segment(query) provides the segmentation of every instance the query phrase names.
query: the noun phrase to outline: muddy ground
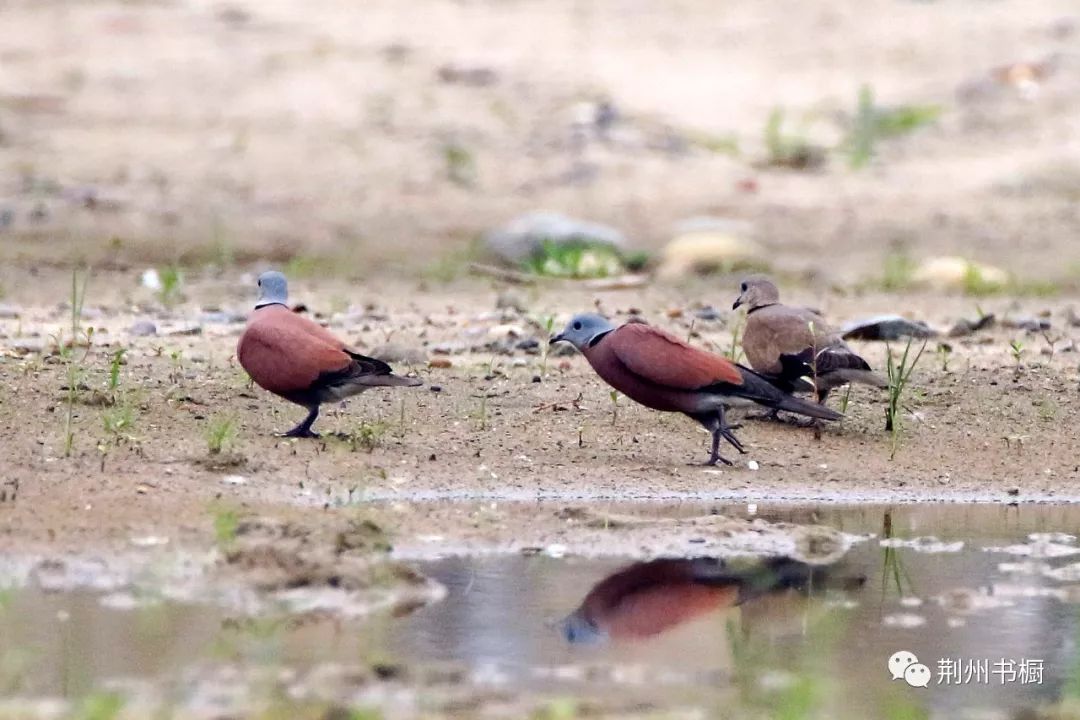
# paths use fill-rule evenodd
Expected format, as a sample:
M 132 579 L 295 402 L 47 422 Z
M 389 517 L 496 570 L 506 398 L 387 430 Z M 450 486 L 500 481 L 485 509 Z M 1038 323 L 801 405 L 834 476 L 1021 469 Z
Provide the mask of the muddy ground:
M 953 351 L 945 356 L 931 340 L 910 381 L 899 440 L 884 431 L 886 393 L 855 387 L 844 421 L 827 427 L 819 441 L 809 429 L 747 419 L 739 433 L 748 453 L 726 452 L 734 467 L 705 468 L 708 436 L 689 420 L 613 400 L 581 356 L 545 353 L 540 317 L 554 315 L 560 327 L 573 309 L 596 307 L 618 317 L 634 309 L 644 318 L 718 352 L 729 351 L 737 314 L 721 311 L 722 320 L 698 320 L 693 307 L 705 299 L 723 307 L 734 294 L 731 278 L 676 289 L 657 287 L 628 291 L 480 288 L 484 280 L 453 287 L 297 282 L 293 298 L 328 319 L 329 327 L 362 351 L 410 356 L 423 388 L 373 391 L 326 410 L 317 425 L 327 436 L 315 441 L 284 440 L 273 436 L 296 423 L 304 412 L 251 386 L 232 356 L 250 298 L 250 277 L 238 273 L 210 281 L 191 281 L 184 291 L 191 299 L 169 313 L 132 313 L 129 308 L 150 294 L 127 275 L 92 276 L 87 294 L 86 325 L 93 328 L 91 349 L 76 348 L 70 361 L 51 350 L 57 337 L 70 338 L 70 312 L 60 307 L 26 307 L 19 318 L 4 320 L 5 348 L 44 347 L 43 353 L 5 350 L 3 414 L 7 463 L 4 541 L 9 547 L 46 544 L 71 547 L 153 531 L 193 540 L 206 537 L 211 502 L 315 511 L 376 499 L 398 534 L 429 533 L 453 536 L 461 517 L 412 513 L 408 501 L 441 499 L 532 500 L 708 499 L 1070 501 L 1080 496 L 1080 473 L 1075 456 L 1077 363 L 1067 305 L 1059 300 L 983 298 L 980 307 L 1001 317 L 998 326 L 950 342 Z M 797 289 L 791 300 L 819 306 L 838 319 L 896 308 L 897 298 L 884 295 L 842 297 Z M 972 300 L 907 296 L 903 306 L 942 329 L 974 312 Z M 489 519 L 493 541 L 532 513 L 505 505 Z M 1007 321 L 1048 312 L 1052 330 L 1045 334 L 1004 327 Z M 235 435 L 217 457 L 209 454 L 210 427 L 229 422 Z M 76 374 L 70 455 L 65 457 L 69 371 Z M 874 366 L 884 367 L 884 343 L 855 343 Z M 135 338 L 129 331 L 141 317 L 157 323 L 158 335 Z M 119 348 L 126 348 L 115 391 L 109 389 L 111 359 Z M 528 306 L 528 312 L 495 308 L 499 296 Z M 335 313 L 329 310 L 337 296 L 353 304 Z M 119 417 L 129 424 L 109 431 L 105 421 Z M 1022 345 L 1018 363 L 1010 342 Z

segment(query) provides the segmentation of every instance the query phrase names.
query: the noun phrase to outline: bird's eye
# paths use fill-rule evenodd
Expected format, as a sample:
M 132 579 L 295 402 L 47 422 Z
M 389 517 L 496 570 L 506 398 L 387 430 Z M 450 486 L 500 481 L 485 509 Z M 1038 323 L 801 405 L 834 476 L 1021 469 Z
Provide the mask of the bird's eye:
M 573 329 L 576 330 L 581 330 L 582 328 L 582 323 L 579 321 L 573 323 Z
M 747 290 L 747 285 L 746 283 L 742 283 L 740 287 L 740 289 L 742 292 L 746 292 Z
M 257 284 L 260 288 L 262 284 L 262 283 L 261 279 L 260 279 L 258 281 L 257 279 Z

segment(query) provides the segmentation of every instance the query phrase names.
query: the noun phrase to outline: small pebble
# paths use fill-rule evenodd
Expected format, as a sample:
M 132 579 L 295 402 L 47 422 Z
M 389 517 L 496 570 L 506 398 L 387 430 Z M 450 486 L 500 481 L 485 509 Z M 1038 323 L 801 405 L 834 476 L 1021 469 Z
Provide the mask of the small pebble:
M 526 312 L 527 306 L 523 297 L 512 291 L 504 291 L 497 296 L 496 301 L 496 308 L 501 310 L 510 309 L 522 313 Z
M 7 345 L 11 350 L 22 353 L 40 353 L 44 351 L 46 343 L 44 339 L 29 337 L 18 337 L 11 340 Z
M 159 291 L 162 287 L 160 276 L 156 269 L 151 268 L 146 270 L 142 273 L 141 280 L 142 286 L 153 291 Z
M 567 551 L 567 546 L 560 544 L 553 544 L 545 547 L 544 553 L 550 557 L 555 558 L 561 558 L 565 556 Z
M 157 326 L 151 320 L 139 320 L 128 328 L 128 333 L 133 336 L 140 337 L 152 336 L 157 334 Z
M 165 335 L 172 336 L 197 336 L 202 334 L 203 330 L 202 326 L 197 324 L 186 324 L 177 327 L 165 333 Z
M 751 460 L 747 464 L 748 469 L 755 471 L 761 467 L 757 461 Z

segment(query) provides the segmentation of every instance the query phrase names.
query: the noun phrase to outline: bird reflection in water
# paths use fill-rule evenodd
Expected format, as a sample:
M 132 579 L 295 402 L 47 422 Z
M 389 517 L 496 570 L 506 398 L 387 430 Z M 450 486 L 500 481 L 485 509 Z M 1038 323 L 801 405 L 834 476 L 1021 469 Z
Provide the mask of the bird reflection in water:
M 602 580 L 592 588 L 579 607 L 560 623 L 560 629 L 565 639 L 571 644 L 599 644 L 610 640 L 627 641 L 648 639 L 680 625 L 717 611 L 784 595 L 803 596 L 823 588 L 855 589 L 866 580 L 862 576 L 833 577 L 827 567 L 812 565 L 785 557 L 776 557 L 746 565 L 734 566 L 716 558 L 665 559 L 636 563 L 620 570 Z

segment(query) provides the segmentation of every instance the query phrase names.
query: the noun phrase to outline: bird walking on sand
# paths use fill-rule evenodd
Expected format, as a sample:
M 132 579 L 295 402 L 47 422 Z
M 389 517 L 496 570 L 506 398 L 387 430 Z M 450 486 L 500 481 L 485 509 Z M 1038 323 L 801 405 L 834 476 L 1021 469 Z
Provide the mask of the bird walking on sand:
M 564 330 L 551 338 L 550 343 L 568 341 L 581 352 L 595 371 L 606 383 L 632 400 L 655 410 L 682 413 L 702 424 L 712 435 L 711 455 L 707 464 L 732 463 L 719 455 L 720 438 L 724 438 L 742 454 L 745 450 L 725 420 L 725 407 L 747 401 L 820 419 L 838 420 L 842 415 L 825 407 L 801 400 L 783 392 L 753 371 L 717 355 L 697 349 L 666 332 L 642 323 L 629 323 L 616 327 L 605 318 L 595 314 L 581 314 L 573 317 Z
M 268 271 L 258 278 L 259 298 L 237 347 L 237 357 L 242 367 L 260 387 L 308 410 L 308 415 L 294 428 L 282 434 L 283 437 L 319 437 L 311 429 L 322 403 L 344 399 L 373 387 L 388 386 L 418 386 L 423 383 L 417 378 L 395 375 L 386 363 L 354 352 L 320 325 L 291 311 L 287 306 L 287 280 L 280 272 Z
M 742 339 L 742 348 L 751 367 L 784 392 L 812 391 L 823 405 L 832 389 L 853 382 L 880 388 L 888 387 L 888 381 L 873 372 L 869 364 L 851 349 L 820 315 L 808 309 L 780 304 L 778 290 L 773 282 L 764 276 L 751 276 L 741 283 L 739 296 L 732 308 L 747 306 L 747 318 Z

